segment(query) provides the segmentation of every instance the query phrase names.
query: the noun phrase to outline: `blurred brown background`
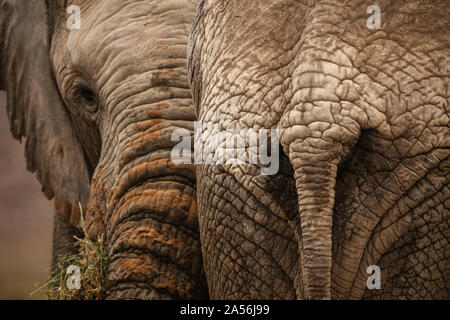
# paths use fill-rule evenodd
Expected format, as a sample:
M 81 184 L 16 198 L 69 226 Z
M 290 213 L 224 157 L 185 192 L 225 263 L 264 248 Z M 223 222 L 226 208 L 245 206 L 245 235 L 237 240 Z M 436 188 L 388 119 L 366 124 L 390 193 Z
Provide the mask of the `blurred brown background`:
M 40 286 L 45 284 L 48 276 L 51 258 L 51 248 L 53 209 L 52 203 L 46 199 L 40 190 L 40 185 L 35 176 L 27 171 L 24 155 L 24 142 L 20 143 L 12 138 L 9 129 L 5 103 L 6 93 L 0 90 L 0 299 L 41 299 L 46 298 L 41 291 L 30 296 L 33 291 L 37 289 L 36 284 Z

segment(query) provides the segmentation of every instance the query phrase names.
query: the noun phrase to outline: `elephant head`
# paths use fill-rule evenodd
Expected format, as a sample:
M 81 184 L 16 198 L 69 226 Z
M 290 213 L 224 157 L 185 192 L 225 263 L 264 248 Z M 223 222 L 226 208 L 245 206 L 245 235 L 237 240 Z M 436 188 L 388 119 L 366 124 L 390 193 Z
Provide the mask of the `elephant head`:
M 28 169 L 36 172 L 44 193 L 49 198 L 55 198 L 56 208 L 77 225 L 80 213 L 78 203 L 83 207 L 88 235 L 92 238 L 105 233 L 108 253 L 108 298 L 160 299 L 183 298 L 204 298 L 206 294 L 198 232 L 194 167 L 187 165 L 175 165 L 170 158 L 172 132 L 178 128 L 192 130 L 195 117 L 186 75 L 186 49 L 189 29 L 195 10 L 196 1 L 183 0 L 149 1 L 99 0 L 91 1 L 77 0 L 71 1 L 47 0 L 26 1 L 0 0 L 0 89 L 7 91 L 7 105 L 13 136 L 18 139 L 26 138 L 26 154 Z M 67 21 L 69 4 L 79 12 L 79 27 L 72 28 Z
M 206 274 L 212 298 L 297 298 L 318 299 L 341 298 L 448 298 L 449 198 L 449 165 L 450 37 L 448 19 L 450 8 L 447 1 L 378 1 L 374 8 L 372 1 L 319 1 L 269 0 L 254 2 L 252 6 L 237 0 L 222 1 L 204 0 L 199 4 L 189 43 L 189 81 L 200 120 L 234 130 L 238 128 L 277 128 L 280 138 L 280 170 L 274 178 L 257 175 L 255 168 L 240 165 L 226 166 L 202 165 L 198 172 L 198 194 L 199 218 Z M 381 290 L 369 290 L 366 286 L 368 268 L 374 264 L 381 268 Z

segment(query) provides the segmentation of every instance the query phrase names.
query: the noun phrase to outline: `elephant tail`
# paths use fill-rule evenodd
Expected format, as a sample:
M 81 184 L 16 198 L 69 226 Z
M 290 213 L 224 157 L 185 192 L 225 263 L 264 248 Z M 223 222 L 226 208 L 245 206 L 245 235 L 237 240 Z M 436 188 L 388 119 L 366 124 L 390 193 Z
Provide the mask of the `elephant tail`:
M 326 138 L 322 135 L 300 137 L 298 130 L 285 129 L 284 133 L 280 139 L 284 150 L 288 155 L 293 168 L 298 198 L 300 222 L 294 231 L 297 239 L 300 256 L 301 276 L 300 284 L 296 285 L 297 294 L 298 298 L 315 299 L 331 299 L 332 238 L 332 228 L 335 197 L 335 189 L 338 166 L 342 160 L 353 148 L 359 136 L 358 130 L 346 141 L 340 141 L 333 138 Z
M 299 230 L 295 230 L 299 247 L 301 251 L 304 289 L 303 294 L 309 299 L 331 299 L 332 236 L 332 219 L 334 203 L 335 185 L 339 159 L 330 149 L 323 140 L 316 141 L 312 140 L 297 144 L 290 144 L 290 159 L 293 166 L 298 196 L 300 223 Z

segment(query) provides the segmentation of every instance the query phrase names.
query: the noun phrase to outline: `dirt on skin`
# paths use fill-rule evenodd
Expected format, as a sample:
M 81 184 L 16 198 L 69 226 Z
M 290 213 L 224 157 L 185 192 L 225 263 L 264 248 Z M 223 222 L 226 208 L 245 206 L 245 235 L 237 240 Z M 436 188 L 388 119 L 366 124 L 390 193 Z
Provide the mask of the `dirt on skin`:
M 34 291 L 37 283 L 41 286 L 46 283 L 49 272 L 51 257 L 51 247 L 53 212 L 53 204 L 45 198 L 41 191 L 41 187 L 34 174 L 29 173 L 26 169 L 26 164 L 24 156 L 24 140 L 20 143 L 12 138 L 9 129 L 5 103 L 6 97 L 5 92 L 0 91 L 0 234 L 0 299 L 45 299 L 42 291 L 30 296 L 30 293 Z

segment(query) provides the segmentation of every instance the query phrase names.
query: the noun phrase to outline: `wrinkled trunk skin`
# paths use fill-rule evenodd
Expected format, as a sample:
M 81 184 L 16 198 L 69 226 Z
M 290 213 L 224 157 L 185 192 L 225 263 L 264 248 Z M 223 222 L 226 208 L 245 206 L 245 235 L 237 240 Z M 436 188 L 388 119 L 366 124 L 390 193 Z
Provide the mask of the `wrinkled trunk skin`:
M 108 246 L 108 280 L 109 298 L 170 299 L 187 299 L 204 298 L 205 287 L 202 277 L 203 273 L 198 231 L 195 185 L 195 171 L 193 166 L 176 166 L 171 162 L 169 150 L 171 146 L 168 140 L 171 126 L 178 128 L 169 120 L 153 125 L 151 119 L 147 129 L 136 133 L 139 138 L 128 142 L 129 146 L 121 153 L 124 157 L 118 185 L 106 197 L 108 205 L 106 212 L 106 230 Z M 159 146 L 159 150 L 153 150 L 155 145 Z M 135 161 L 131 166 L 128 161 Z M 144 159 L 138 159 L 144 155 Z
M 198 172 L 199 218 L 206 274 L 212 298 L 265 299 L 448 299 L 449 198 L 449 105 L 448 66 L 450 62 L 450 33 L 444 22 L 450 10 L 446 1 L 379 1 L 383 24 L 382 30 L 372 30 L 366 27 L 368 3 L 359 1 L 314 1 L 306 3 L 292 0 L 262 1 L 250 8 L 238 0 L 224 2 L 204 0 L 199 7 L 190 40 L 189 77 L 195 103 L 201 118 L 231 129 L 261 128 L 279 128 L 281 148 L 280 172 L 272 177 L 259 176 L 251 166 L 201 166 Z M 370 290 L 367 286 L 367 266 L 376 265 L 381 268 L 381 290 Z
M 170 150 L 175 143 L 170 141 L 170 134 L 174 129 L 182 127 L 189 128 L 193 118 L 183 121 L 157 120 L 151 119 L 139 121 L 136 130 L 126 132 L 132 138 L 118 144 L 120 157 L 117 167 L 119 168 L 117 184 L 110 188 L 104 187 L 106 211 L 105 221 L 108 250 L 108 299 L 188 299 L 205 298 L 205 287 L 198 231 L 195 185 L 195 168 L 191 166 L 175 166 L 170 159 Z M 167 106 L 176 110 L 179 106 L 168 100 Z M 113 170 L 105 164 L 98 172 Z M 144 108 L 145 112 L 154 115 L 154 108 Z M 92 198 L 99 196 L 93 191 Z
M 88 235 L 93 238 L 104 234 L 108 254 L 107 299 L 207 299 L 207 293 L 201 254 L 197 220 L 195 167 L 191 165 L 175 165 L 171 159 L 171 150 L 179 141 L 171 141 L 171 133 L 180 127 L 193 131 L 193 122 L 196 118 L 186 77 L 186 51 L 188 31 L 195 9 L 195 1 L 150 1 L 146 2 L 109 0 L 87 6 L 82 17 L 83 28 L 67 35 L 67 42 L 54 41 L 54 50 L 63 47 L 67 49 L 69 55 L 64 58 L 66 63 L 73 63 L 78 73 L 94 82 L 101 108 L 95 122 L 100 135 L 101 149 L 92 179 L 91 193 L 85 218 Z M 56 63 L 56 74 L 61 80 L 66 75 L 64 65 Z M 82 140 L 94 139 L 82 128 L 77 128 Z

